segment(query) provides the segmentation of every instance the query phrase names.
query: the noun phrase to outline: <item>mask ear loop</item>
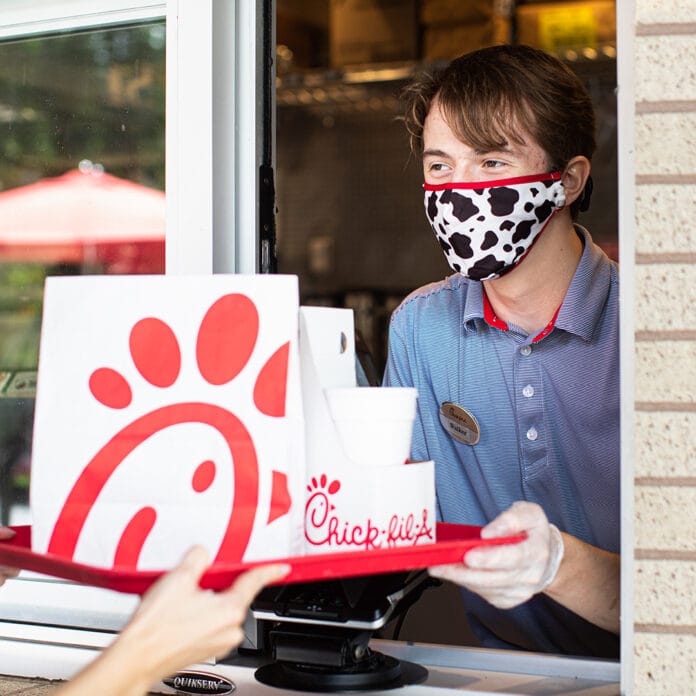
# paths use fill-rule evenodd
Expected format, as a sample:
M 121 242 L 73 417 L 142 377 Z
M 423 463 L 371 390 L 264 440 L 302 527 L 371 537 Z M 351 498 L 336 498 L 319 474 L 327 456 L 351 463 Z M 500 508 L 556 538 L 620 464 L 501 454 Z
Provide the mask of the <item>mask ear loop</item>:
M 590 205 L 590 201 L 593 190 L 593 181 L 591 176 L 589 176 L 583 191 L 579 204 L 579 211 L 584 212 L 588 210 Z

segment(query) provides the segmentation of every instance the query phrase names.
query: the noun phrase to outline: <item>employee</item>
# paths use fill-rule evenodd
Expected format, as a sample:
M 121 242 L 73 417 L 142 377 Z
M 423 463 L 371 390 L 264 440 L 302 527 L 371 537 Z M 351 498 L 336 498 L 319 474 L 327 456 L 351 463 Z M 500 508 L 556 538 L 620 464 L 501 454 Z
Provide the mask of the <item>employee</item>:
M 417 77 L 405 91 L 405 119 L 413 149 L 423 156 L 425 212 L 454 275 L 410 293 L 391 318 L 385 385 L 417 386 L 420 400 L 413 438 L 412 459 L 435 461 L 438 514 L 446 522 L 484 525 L 483 537 L 527 534 L 522 543 L 473 549 L 458 563 L 431 569 L 432 574 L 461 585 L 472 630 L 484 646 L 612 657 L 618 656 L 619 608 L 619 320 L 617 267 L 575 220 L 589 204 L 591 159 L 595 148 L 595 122 L 591 101 L 581 82 L 564 64 L 544 52 L 524 46 L 497 46 L 462 55 L 436 74 Z

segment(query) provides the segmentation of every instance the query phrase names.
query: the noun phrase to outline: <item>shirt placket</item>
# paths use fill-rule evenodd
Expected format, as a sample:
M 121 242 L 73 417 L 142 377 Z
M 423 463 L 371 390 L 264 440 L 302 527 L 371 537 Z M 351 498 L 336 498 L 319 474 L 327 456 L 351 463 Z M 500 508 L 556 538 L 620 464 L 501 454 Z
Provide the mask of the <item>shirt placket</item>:
M 546 461 L 547 447 L 547 435 L 543 409 L 543 386 L 539 356 L 540 346 L 528 339 L 517 348 L 514 359 L 513 381 L 514 397 L 516 407 L 521 476 L 524 490 L 527 483 L 538 474 Z

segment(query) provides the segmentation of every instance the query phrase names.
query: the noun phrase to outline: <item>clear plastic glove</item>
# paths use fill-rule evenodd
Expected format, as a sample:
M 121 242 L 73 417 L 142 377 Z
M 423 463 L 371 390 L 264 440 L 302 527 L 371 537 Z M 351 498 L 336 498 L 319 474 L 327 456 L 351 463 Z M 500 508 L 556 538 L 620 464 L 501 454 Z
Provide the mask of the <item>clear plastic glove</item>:
M 507 609 L 520 605 L 536 594 L 545 590 L 554 580 L 563 557 L 564 550 L 562 536 L 557 528 L 549 523 L 543 510 L 538 504 L 526 502 L 516 502 L 485 527 L 480 534 L 484 538 L 491 538 L 515 535 L 525 531 L 527 538 L 519 543 L 476 548 L 466 552 L 462 564 L 451 564 L 429 568 L 429 572 L 432 576 L 458 584 L 479 595 L 498 608 Z
M 4 584 L 6 579 L 15 577 L 19 574 L 19 570 L 15 568 L 0 565 L 0 585 Z M 12 529 L 6 527 L 0 526 L 0 540 L 8 540 L 14 537 L 15 533 Z

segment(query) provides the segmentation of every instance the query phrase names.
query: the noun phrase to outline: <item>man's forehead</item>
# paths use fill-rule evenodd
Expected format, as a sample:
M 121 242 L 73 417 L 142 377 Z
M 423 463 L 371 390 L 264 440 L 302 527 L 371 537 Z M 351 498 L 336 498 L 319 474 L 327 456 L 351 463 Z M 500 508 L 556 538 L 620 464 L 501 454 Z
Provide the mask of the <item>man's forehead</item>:
M 482 129 L 489 133 L 494 133 L 499 137 L 499 141 L 526 143 L 534 141 L 523 120 L 519 116 L 507 115 L 498 109 L 494 110 L 490 113 L 483 111 L 466 113 L 464 106 L 455 107 L 440 103 L 438 99 L 434 99 L 424 121 L 424 129 L 431 129 L 446 126 L 455 133 L 459 130 L 458 124 L 467 123 L 473 129 L 475 123 L 479 120 L 483 121 Z

